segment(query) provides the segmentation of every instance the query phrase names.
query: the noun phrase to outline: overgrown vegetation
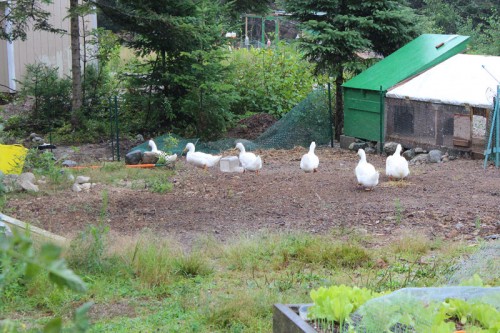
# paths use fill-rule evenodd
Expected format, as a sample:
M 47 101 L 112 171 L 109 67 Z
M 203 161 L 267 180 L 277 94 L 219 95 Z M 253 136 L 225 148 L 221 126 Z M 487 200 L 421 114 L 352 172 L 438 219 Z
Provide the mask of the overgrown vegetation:
M 85 294 L 76 294 L 43 285 L 43 280 L 18 279 L 10 283 L 9 292 L 4 294 L 0 309 L 7 318 L 21 308 L 27 316 L 17 314 L 12 322 L 19 328 L 23 325 L 40 326 L 47 320 L 33 314 L 46 312 L 65 317 L 80 303 L 92 300 L 96 309 L 91 316 L 92 332 L 114 331 L 118 332 L 159 330 L 204 332 L 211 331 L 255 332 L 272 330 L 272 304 L 277 303 L 307 303 L 312 289 L 343 284 L 350 286 L 368 287 L 378 291 L 391 291 L 397 288 L 411 286 L 434 285 L 456 258 L 465 251 L 465 247 L 457 247 L 451 253 L 446 243 L 433 250 L 430 257 L 427 252 L 409 253 L 419 259 L 413 268 L 422 272 L 407 280 L 407 272 L 397 270 L 406 261 L 391 247 L 374 248 L 366 238 L 363 245 L 352 246 L 351 242 L 358 244 L 356 235 L 338 242 L 334 235 L 316 236 L 292 233 L 279 235 L 271 233 L 237 239 L 225 245 L 209 238 L 200 239 L 192 249 L 187 251 L 173 239 L 162 237 L 148 230 L 137 238 L 121 237 L 117 240 L 107 233 L 103 224 L 99 223 L 88 228 L 74 241 L 66 259 L 87 284 L 88 290 Z M 324 256 L 339 256 L 335 249 L 343 249 L 343 256 L 351 258 L 348 265 L 330 263 L 313 254 L 314 250 L 326 248 Z M 105 216 L 106 198 L 104 194 L 101 216 Z M 385 267 L 375 264 L 383 256 L 386 261 Z M 386 279 L 386 274 L 392 274 L 391 280 Z M 360 251 L 368 255 L 359 256 Z

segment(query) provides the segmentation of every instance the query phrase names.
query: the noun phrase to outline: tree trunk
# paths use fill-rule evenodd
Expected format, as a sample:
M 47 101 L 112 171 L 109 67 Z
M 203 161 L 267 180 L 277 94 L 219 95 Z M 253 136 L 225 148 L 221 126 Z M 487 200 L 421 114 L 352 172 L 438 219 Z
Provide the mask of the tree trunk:
M 343 66 L 339 66 L 338 73 L 335 80 L 335 119 L 334 123 L 335 129 L 335 139 L 340 141 L 340 136 L 343 132 L 344 116 L 344 111 L 343 106 L 344 108 L 342 89 L 342 85 L 344 81 L 343 76 Z
M 72 63 L 72 106 L 71 123 L 74 130 L 79 124 L 78 113 L 82 106 L 82 86 L 80 54 L 80 48 L 79 17 L 75 10 L 78 6 L 78 0 L 70 0 L 70 27 L 71 41 Z

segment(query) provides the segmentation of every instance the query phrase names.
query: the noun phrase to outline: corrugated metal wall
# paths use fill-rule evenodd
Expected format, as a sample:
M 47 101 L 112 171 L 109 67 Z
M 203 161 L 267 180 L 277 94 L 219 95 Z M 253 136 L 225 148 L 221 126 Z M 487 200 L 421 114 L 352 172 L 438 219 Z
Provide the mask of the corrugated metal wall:
M 54 0 L 53 4 L 46 7 L 51 13 L 50 22 L 56 27 L 68 31 L 68 33 L 62 35 L 50 33 L 42 31 L 28 31 L 26 41 L 14 41 L 14 52 L 16 75 L 16 80 L 22 80 L 26 72 L 26 65 L 41 62 L 51 66 L 58 67 L 59 71 L 59 76 L 70 75 L 71 67 L 71 45 L 69 31 L 70 19 L 65 17 L 68 15 L 67 8 L 70 2 L 61 0 Z M 6 41 L 0 41 L 0 83 L 8 86 L 7 63 L 6 55 L 4 59 L 6 45 Z M 88 17 L 85 25 L 88 30 L 96 27 L 91 23 L 96 21 Z M 5 87 L 0 87 L 0 91 L 8 91 Z
M 9 90 L 3 86 L 8 86 L 8 73 L 7 54 L 7 46 L 6 48 L 7 43 L 4 41 L 0 40 L 0 92 Z

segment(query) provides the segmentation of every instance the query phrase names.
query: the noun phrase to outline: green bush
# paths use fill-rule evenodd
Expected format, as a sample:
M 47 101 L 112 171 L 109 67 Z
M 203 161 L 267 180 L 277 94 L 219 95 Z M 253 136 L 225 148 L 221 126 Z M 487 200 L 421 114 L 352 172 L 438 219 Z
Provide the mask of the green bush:
M 62 79 L 58 77 L 58 68 L 54 67 L 50 67 L 41 63 L 28 64 L 26 68 L 26 74 L 21 82 L 20 98 L 25 99 L 29 97 L 34 98 L 34 108 L 29 116 L 28 122 L 23 125 L 30 131 L 48 132 L 53 128 L 59 127 L 70 119 L 71 99 L 71 81 L 67 78 Z
M 4 131 L 1 132 L 7 133 L 9 134 L 5 134 L 6 136 L 19 137 L 23 137 L 27 134 L 28 130 L 25 128 L 25 124 L 27 120 L 23 116 L 17 115 L 12 115 L 4 124 Z
M 234 70 L 227 78 L 226 83 L 234 85 L 240 98 L 237 102 L 232 104 L 231 111 L 239 115 L 250 113 L 268 113 L 280 118 L 308 95 L 317 81 L 313 74 L 314 65 L 303 59 L 301 55 L 294 46 L 281 43 L 272 49 L 241 49 L 233 51 L 230 61 L 233 66 Z

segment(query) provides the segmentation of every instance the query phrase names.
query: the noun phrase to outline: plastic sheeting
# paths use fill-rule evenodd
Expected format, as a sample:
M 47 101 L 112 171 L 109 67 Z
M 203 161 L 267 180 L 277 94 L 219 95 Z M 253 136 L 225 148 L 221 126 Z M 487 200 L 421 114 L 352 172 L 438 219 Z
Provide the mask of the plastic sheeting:
M 500 80 L 500 57 L 491 56 L 458 54 L 417 76 L 391 89 L 387 92 L 386 97 L 424 101 L 455 105 L 469 105 L 474 107 L 487 108 L 491 109 L 493 105 L 493 97 Z

